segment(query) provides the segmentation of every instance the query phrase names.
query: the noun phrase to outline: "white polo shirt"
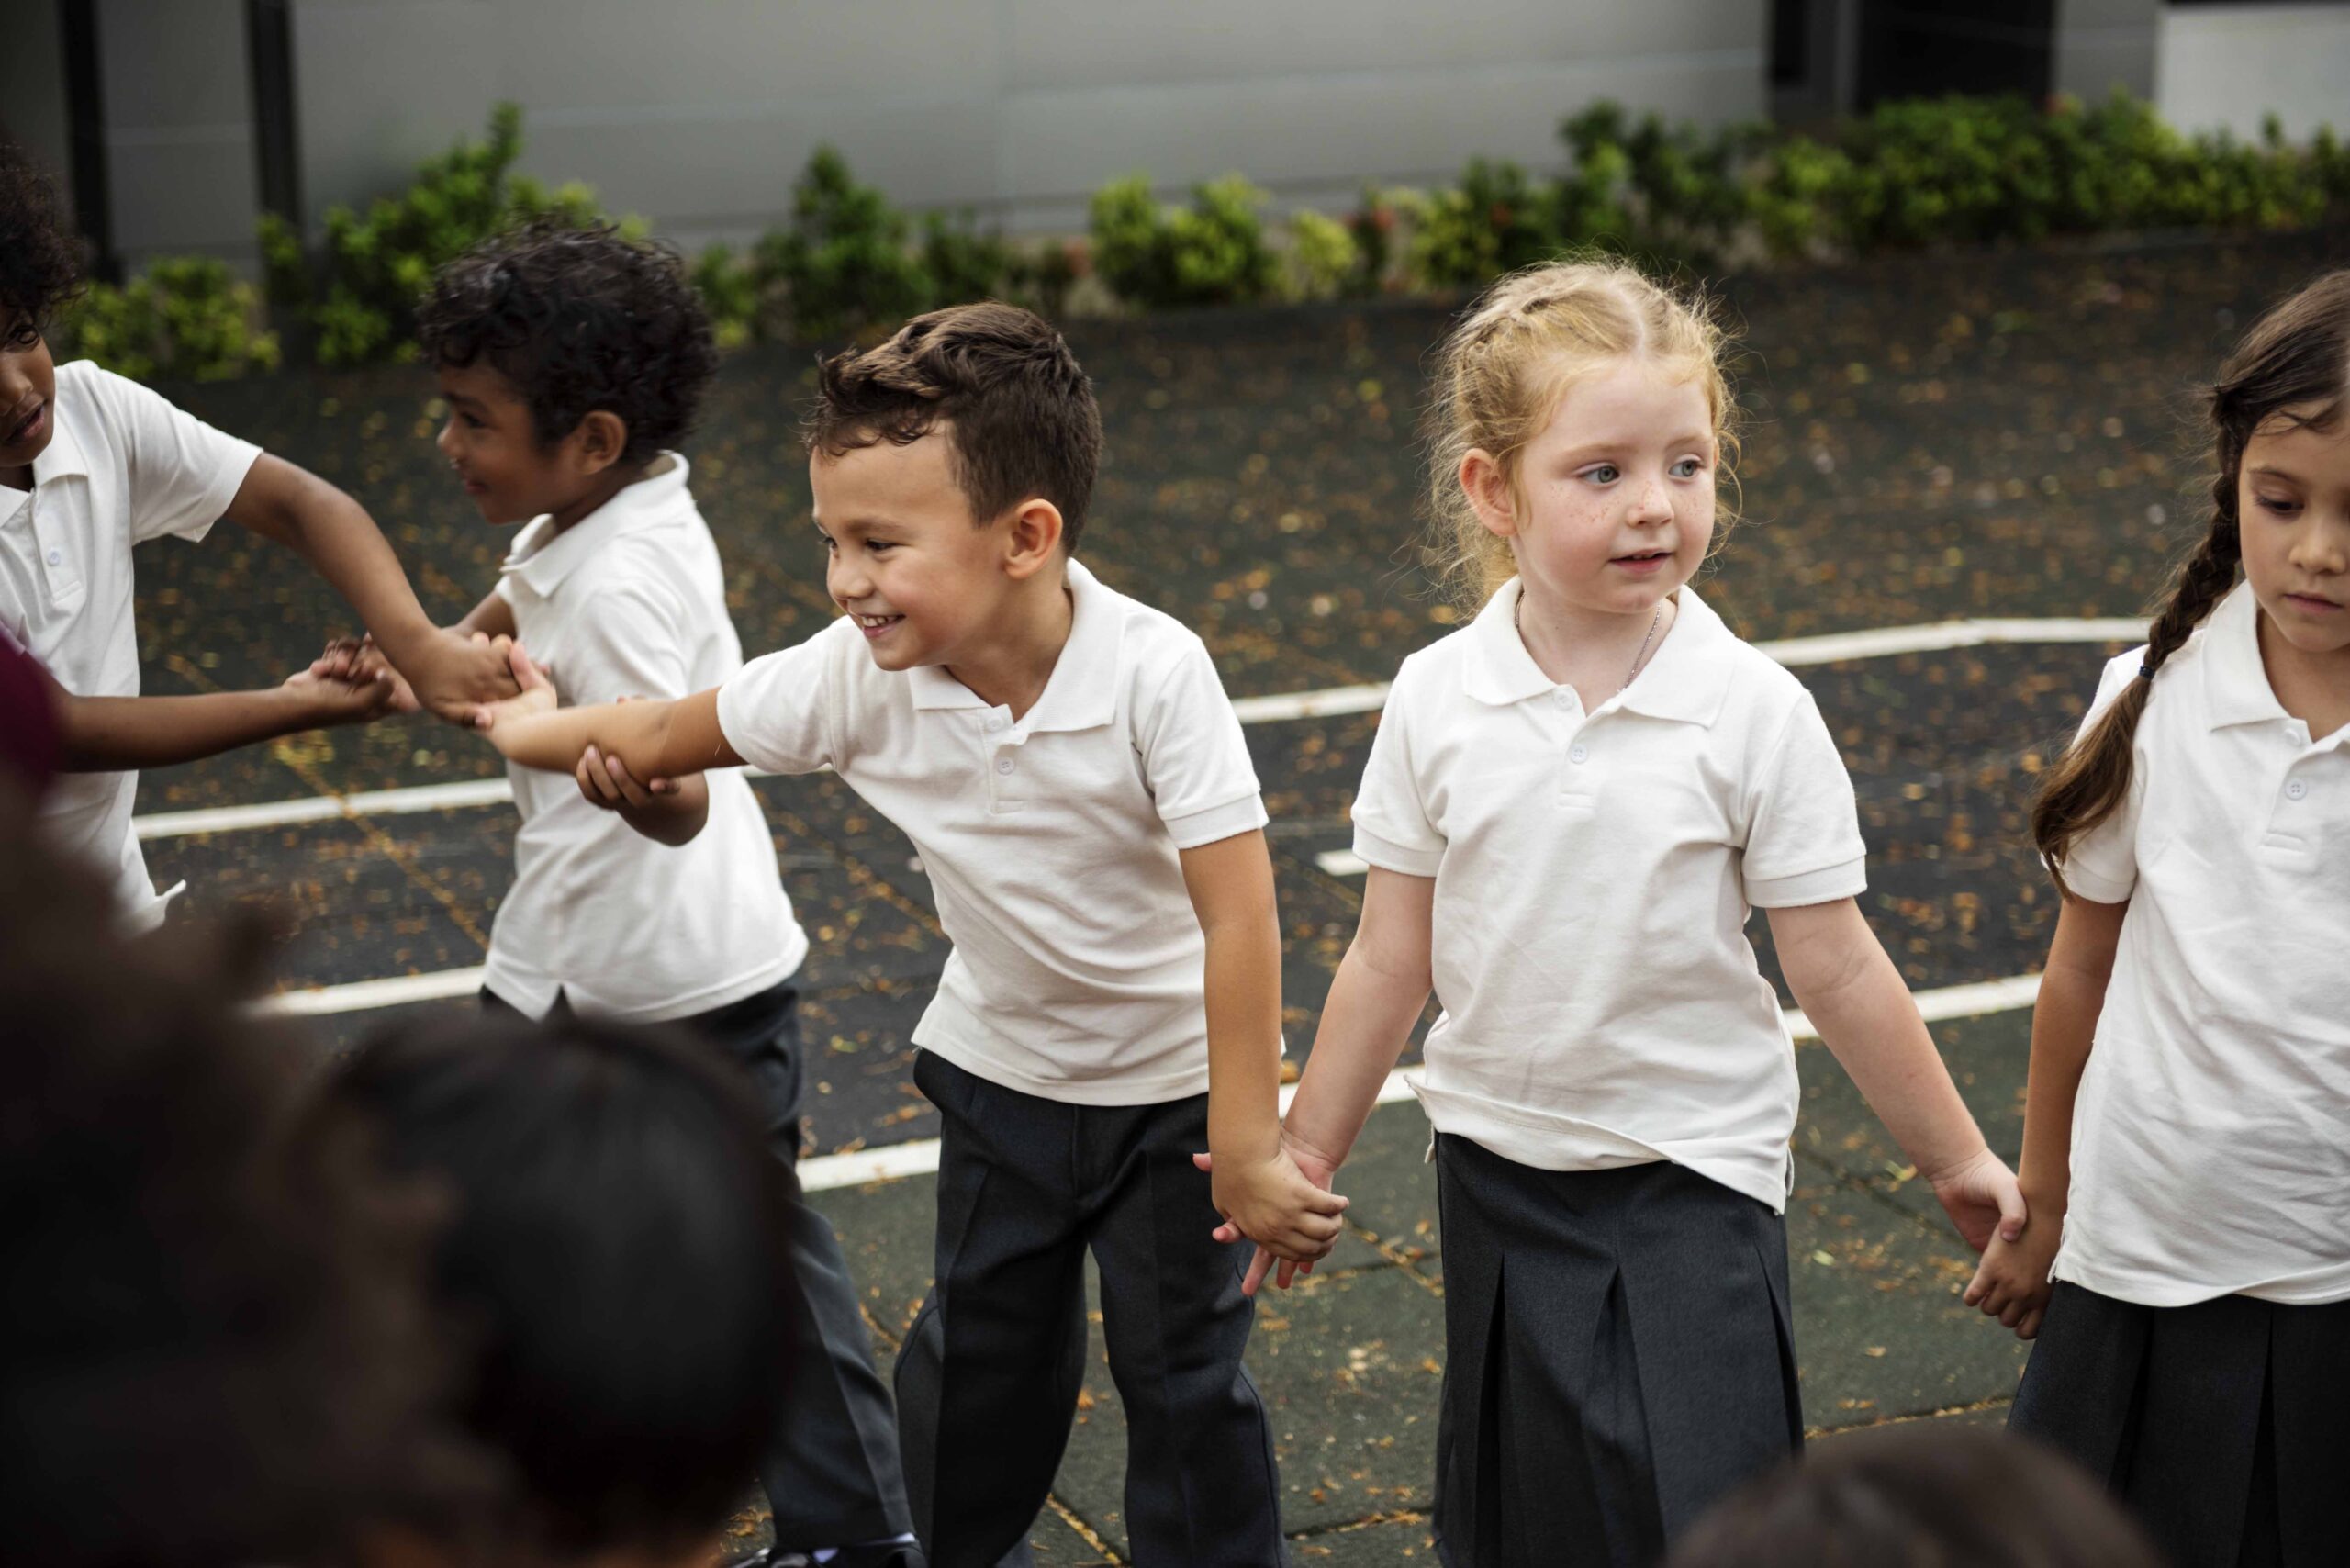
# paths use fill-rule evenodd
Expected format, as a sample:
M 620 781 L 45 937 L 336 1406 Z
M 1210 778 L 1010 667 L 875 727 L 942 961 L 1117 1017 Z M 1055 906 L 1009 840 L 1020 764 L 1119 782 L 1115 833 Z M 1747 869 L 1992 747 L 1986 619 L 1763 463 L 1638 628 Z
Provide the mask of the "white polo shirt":
M 1434 1125 L 1527 1166 L 1569 1171 L 1671 1159 L 1780 1210 L 1787 1191 L 1798 1091 L 1791 1041 L 1743 928 L 1750 910 L 1841 901 L 1864 889 L 1864 851 L 1850 778 L 1808 693 L 1787 671 L 1740 640 L 1686 587 L 1676 620 L 1634 683 L 1587 714 L 1572 687 L 1555 684 L 1528 655 L 1514 622 L 1520 585 L 1513 579 L 1468 626 L 1406 659 L 1392 687 L 1353 812 L 1356 852 L 1371 865 L 1434 880 L 1433 977 L 1442 1014 L 1427 1037 L 1420 1096 Z
M 2257 647 L 2258 601 L 2240 584 L 2160 671 L 2135 734 L 2132 786 L 2124 806 L 2074 847 L 2064 871 L 2074 892 L 2098 902 L 2128 902 L 2112 974 L 2075 1103 L 2069 1210 L 2052 1276 L 2134 1304 L 2175 1307 L 2233 1293 L 2296 1305 L 2350 1300 L 2350 727 L 2316 739 L 2277 701 Z M 2116 698 L 2140 667 L 2142 649 L 2108 664 L 2090 719 Z
M 729 745 L 748 761 L 783 774 L 831 767 L 915 844 L 953 949 L 913 1041 L 978 1076 L 1030 1094 L 1079 1104 L 1153 1104 L 1205 1092 L 1204 940 L 1182 879 L 1178 852 L 1260 828 L 1267 819 L 1239 724 L 1202 640 L 1170 618 L 1111 589 L 1074 561 L 1066 569 L 1074 611 L 1071 631 L 1041 697 L 1022 719 L 988 703 L 937 666 L 889 672 L 877 666 L 853 622 L 842 619 L 798 646 L 755 660 L 720 690 L 718 717 Z
M 31 491 L 0 490 L 0 619 L 68 692 L 89 697 L 137 697 L 141 687 L 134 614 L 133 546 L 167 535 L 199 541 L 229 506 L 261 449 L 208 426 L 138 384 L 83 360 L 56 367 L 51 442 L 33 465 Z M 51 841 L 112 877 L 116 904 L 134 931 L 160 924 L 168 897 L 156 893 L 133 830 L 136 772 L 60 774 L 39 809 Z
M 708 1012 L 782 982 L 800 968 L 808 946 L 782 889 L 775 847 L 751 785 L 739 768 L 708 772 L 709 815 L 702 832 L 680 847 L 658 844 L 582 799 L 573 776 L 509 766 L 521 823 L 516 837 L 514 882 L 496 913 L 485 986 L 531 1016 L 543 1015 L 561 992 L 576 1012 L 646 1022 Z M 496 591 L 512 606 L 520 637 L 569 704 L 596 704 L 630 697 L 675 698 L 715 687 L 741 669 L 740 644 L 729 617 L 718 549 L 688 489 L 688 464 L 677 454 L 662 454 L 643 478 L 560 534 L 542 516 L 518 532 Z

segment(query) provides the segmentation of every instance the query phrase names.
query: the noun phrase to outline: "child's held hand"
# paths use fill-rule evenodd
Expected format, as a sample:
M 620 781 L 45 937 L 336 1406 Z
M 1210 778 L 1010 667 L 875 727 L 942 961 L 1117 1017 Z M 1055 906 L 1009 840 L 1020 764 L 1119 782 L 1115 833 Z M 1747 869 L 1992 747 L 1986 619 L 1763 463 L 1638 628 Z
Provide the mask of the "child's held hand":
M 2062 1218 L 2052 1215 L 2029 1221 L 2014 1241 L 1996 1236 L 1985 1250 L 1975 1276 L 1962 1298 L 2015 1332 L 2021 1340 L 2035 1338 L 2053 1290 L 2049 1276 L 2062 1237 Z
M 543 670 L 532 662 L 521 644 L 502 638 L 495 640 L 501 657 L 507 661 L 512 678 L 520 689 L 518 695 L 496 701 L 473 705 L 464 715 L 465 722 L 487 733 L 494 745 L 504 745 L 498 728 L 502 723 L 511 730 L 517 722 L 554 711 L 560 696 Z
M 627 769 L 621 758 L 603 753 L 599 748 L 590 744 L 575 767 L 575 778 L 586 801 L 599 809 L 611 811 L 643 810 L 657 804 L 661 799 L 676 795 L 680 786 L 675 778 L 657 778 L 640 782 Z M 618 700 L 623 703 L 635 699 L 623 697 Z
M 309 668 L 312 675 L 342 681 L 371 681 L 382 678 L 391 681 L 390 712 L 416 713 L 422 707 L 409 683 L 392 667 L 370 635 L 331 639 Z
M 1340 1218 L 1350 1201 L 1330 1191 L 1336 1167 L 1293 1143 L 1286 1134 L 1275 1157 L 1251 1165 L 1219 1168 L 1211 1154 L 1194 1154 L 1194 1165 L 1212 1175 L 1214 1205 L 1223 1220 L 1212 1235 L 1224 1243 L 1244 1238 L 1257 1242 L 1259 1249 L 1244 1280 L 1244 1293 L 1253 1295 L 1272 1269 L 1279 1267 L 1278 1285 L 1286 1290 L 1298 1271 L 1311 1272 L 1312 1262 L 1328 1254 L 1344 1227 Z
M 1996 1235 L 2010 1242 L 2022 1234 L 2027 1221 L 2027 1207 L 2016 1175 L 1986 1147 L 1970 1158 L 1941 1171 L 1930 1173 L 1929 1179 L 1936 1197 L 1967 1244 L 1980 1254 Z
M 471 723 L 483 706 L 511 699 L 519 685 L 509 656 L 509 639 L 464 633 L 453 628 L 437 631 L 420 656 L 410 661 L 412 667 L 405 672 L 423 707 L 453 722 Z
M 387 670 L 358 673 L 348 678 L 320 676 L 306 669 L 287 678 L 280 688 L 311 724 L 320 727 L 372 722 L 394 711 L 395 679 Z

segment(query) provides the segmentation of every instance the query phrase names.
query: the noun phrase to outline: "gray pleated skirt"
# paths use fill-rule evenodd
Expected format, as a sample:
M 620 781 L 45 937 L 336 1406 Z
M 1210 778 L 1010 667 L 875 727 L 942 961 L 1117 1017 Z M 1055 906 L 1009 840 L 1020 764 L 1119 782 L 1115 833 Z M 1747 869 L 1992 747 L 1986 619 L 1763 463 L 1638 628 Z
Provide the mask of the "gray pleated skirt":
M 2058 1282 L 2010 1413 L 2009 1430 L 2061 1450 L 2110 1488 L 2134 1513 L 2177 1568 L 2333 1568 L 2350 1561 L 2350 1302 L 2293 1306 L 2232 1294 L 2182 1307 L 2146 1307 Z
M 1790 1323 L 1785 1221 L 1765 1205 L 1672 1162 L 1596 1171 L 1553 1172 L 1518 1165 L 1465 1138 L 1446 1135 L 1437 1140 L 1448 1350 L 1438 1432 L 1435 1517 L 1438 1553 L 1449 1568 L 1646 1568 L 1717 1498 L 1800 1450 L 1802 1428 Z

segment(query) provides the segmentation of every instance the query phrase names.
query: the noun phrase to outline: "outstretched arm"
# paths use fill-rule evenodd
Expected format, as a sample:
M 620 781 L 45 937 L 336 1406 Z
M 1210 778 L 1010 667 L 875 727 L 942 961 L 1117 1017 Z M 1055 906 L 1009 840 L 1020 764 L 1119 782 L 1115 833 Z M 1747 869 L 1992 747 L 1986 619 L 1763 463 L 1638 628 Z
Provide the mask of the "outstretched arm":
M 288 462 L 264 454 L 255 460 L 228 510 L 229 520 L 298 554 L 352 606 L 394 667 L 409 681 L 421 703 L 444 718 L 462 720 L 473 705 L 512 694 L 514 688 L 502 656 L 460 632 L 437 628 L 426 614 L 388 544 L 365 510 L 337 487 Z
M 2063 902 L 2033 1015 L 2020 1180 L 2031 1214 L 2019 1238 L 1993 1240 L 1964 1297 L 2027 1339 L 2035 1337 L 2051 1292 L 2049 1274 L 2061 1241 L 2069 1196 L 2069 1157 L 2076 1096 L 2088 1058 L 2117 951 L 2128 902 L 2109 905 L 2067 896 Z
M 671 779 L 713 768 L 741 765 L 744 760 L 728 744 L 718 721 L 717 689 L 670 700 L 641 700 L 559 710 L 555 689 L 530 661 L 521 644 L 508 650 L 513 675 L 523 689 L 519 697 L 474 709 L 474 721 L 504 756 L 526 767 L 572 774 L 591 746 L 605 759 L 619 759 L 628 774 L 640 780 Z
M 42 671 L 61 734 L 64 771 L 120 771 L 172 765 L 211 756 L 241 746 L 314 728 L 368 721 L 390 711 L 393 685 L 388 676 L 345 680 L 304 672 L 272 689 L 162 697 L 81 697 L 70 693 Z
M 2021 1231 L 2026 1213 L 2014 1176 L 1988 1148 L 1947 1071 L 1912 998 L 1852 899 L 1767 911 L 1780 961 L 1795 996 L 1832 1053 L 1933 1190 L 1963 1237 L 1979 1252 L 1995 1233 L 2011 1239 Z

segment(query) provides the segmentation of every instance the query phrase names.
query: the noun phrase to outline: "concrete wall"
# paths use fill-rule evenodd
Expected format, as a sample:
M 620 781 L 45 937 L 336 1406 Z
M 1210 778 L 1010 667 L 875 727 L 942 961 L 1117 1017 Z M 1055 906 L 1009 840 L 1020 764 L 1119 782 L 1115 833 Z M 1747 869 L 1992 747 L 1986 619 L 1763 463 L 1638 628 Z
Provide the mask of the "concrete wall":
M 2165 6 L 2160 23 L 2154 99 L 2162 115 L 2183 129 L 2226 129 L 2246 138 L 2258 135 L 2265 114 L 2277 113 L 2288 138 L 2303 139 L 2323 122 L 2350 136 L 2350 4 L 2321 3 L 2209 6 Z
M 62 41 L 55 6 L 37 5 L 8 12 L 10 65 L 8 89 L 0 98 L 0 135 L 23 149 L 55 178 L 62 209 L 72 214 L 71 129 L 65 91 Z
M 643 213 L 682 242 L 751 235 L 786 210 L 792 181 L 818 141 L 838 144 L 857 172 L 905 206 L 973 206 L 1016 229 L 1078 227 L 1096 185 L 1137 168 L 1169 189 L 1237 168 L 1292 202 L 1347 200 L 1363 178 L 1432 182 L 1479 152 L 1550 165 L 1561 116 L 1600 95 L 1707 121 L 1763 113 L 1765 8 L 1756 0 L 1638 0 L 1601 5 L 1519 0 L 905 0 L 868 6 L 806 0 L 297 0 L 293 30 L 305 187 L 313 222 L 330 201 L 357 202 L 397 185 L 414 161 L 481 127 L 494 100 L 511 97 L 525 107 L 526 168 L 543 176 L 588 180 L 610 207 Z
M 258 208 L 243 6 L 236 0 L 99 0 L 96 10 L 116 248 L 129 271 L 153 253 L 203 252 L 250 263 Z
M 2164 7 L 2161 0 L 2060 0 L 2056 14 L 2055 89 L 2087 100 L 2106 97 L 2118 84 L 2141 98 L 2153 95 L 2156 72 L 2157 34 Z

